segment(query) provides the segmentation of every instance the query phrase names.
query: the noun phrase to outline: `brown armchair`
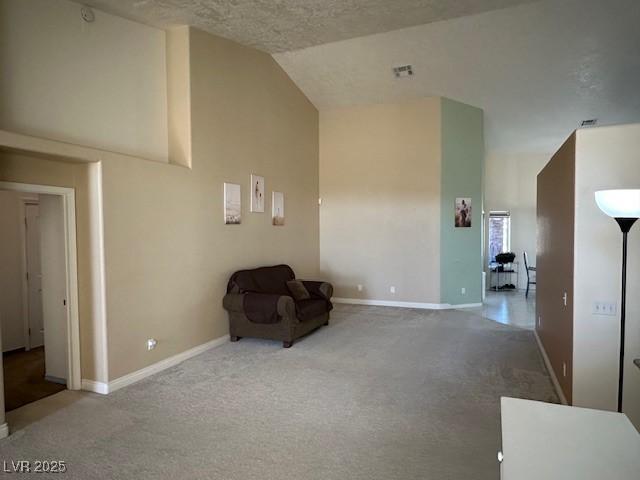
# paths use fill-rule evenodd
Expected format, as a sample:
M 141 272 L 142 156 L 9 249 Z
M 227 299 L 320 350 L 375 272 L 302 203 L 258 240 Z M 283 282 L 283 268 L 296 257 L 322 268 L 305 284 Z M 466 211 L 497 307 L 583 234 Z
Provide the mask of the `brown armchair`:
M 293 270 L 287 265 L 270 266 L 249 270 L 244 270 L 234 273 L 229 281 L 223 304 L 229 315 L 230 338 L 233 343 L 243 337 L 250 337 L 281 340 L 285 349 L 291 347 L 294 340 L 329 322 L 329 313 L 333 307 L 331 300 L 333 289 L 330 283 L 314 281 L 302 281 L 307 293 L 306 298 L 294 299 L 294 293 L 286 283 L 296 279 Z

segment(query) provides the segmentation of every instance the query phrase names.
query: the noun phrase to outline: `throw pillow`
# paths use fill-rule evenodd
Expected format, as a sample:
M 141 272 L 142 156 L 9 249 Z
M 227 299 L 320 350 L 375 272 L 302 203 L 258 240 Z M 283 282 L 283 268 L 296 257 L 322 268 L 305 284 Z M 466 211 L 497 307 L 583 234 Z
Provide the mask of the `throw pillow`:
M 297 280 L 291 280 L 287 282 L 287 286 L 294 300 L 299 301 L 309 299 L 311 298 L 309 293 L 302 282 L 303 281 Z

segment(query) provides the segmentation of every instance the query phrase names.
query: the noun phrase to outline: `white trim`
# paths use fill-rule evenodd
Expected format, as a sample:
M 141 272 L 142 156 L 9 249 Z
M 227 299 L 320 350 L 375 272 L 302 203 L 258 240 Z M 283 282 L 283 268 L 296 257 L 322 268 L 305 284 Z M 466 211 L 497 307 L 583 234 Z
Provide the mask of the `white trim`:
M 64 385 L 68 384 L 66 379 L 48 375 L 45 375 L 45 380 L 49 382 L 56 383 Z
M 28 193 L 58 195 L 63 197 L 66 268 L 67 325 L 67 347 L 68 356 L 67 367 L 68 371 L 67 380 L 67 388 L 78 391 L 81 387 L 79 319 L 78 302 L 77 267 L 75 200 L 75 192 L 73 188 L 0 181 L 0 189 Z
M 67 269 L 66 271 L 68 316 L 67 321 L 67 362 L 68 366 L 67 387 L 72 390 L 81 390 L 80 338 L 78 280 L 77 259 L 76 221 L 75 208 L 75 191 L 71 188 L 68 193 L 63 196 L 64 219 L 66 227 L 65 232 L 65 244 Z
M 109 393 L 109 386 L 107 383 L 94 381 L 92 380 L 82 379 L 81 386 L 82 384 L 82 390 L 96 393 L 105 395 Z
M 9 428 L 7 423 L 6 422 L 2 424 L 0 424 L 0 439 L 5 438 L 9 436 Z
M 229 341 L 229 335 L 225 335 L 190 349 L 128 374 L 118 378 L 108 383 L 99 382 L 83 379 L 82 384 L 83 391 L 84 390 L 102 394 L 108 394 L 155 374 L 172 367 L 184 361 L 202 353 L 208 350 L 219 346 Z
M 332 301 L 336 303 L 347 304 L 396 307 L 407 308 L 437 310 L 468 308 L 478 307 L 482 306 L 482 303 L 463 304 L 457 305 L 411 302 L 393 301 L 369 299 L 359 299 L 349 298 L 333 297 Z
M 64 196 L 74 192 L 74 189 L 69 187 L 62 187 L 43 185 L 0 181 L 0 189 L 25 193 L 60 195 Z
M 555 390 L 559 397 L 562 404 L 564 405 L 568 405 L 568 403 L 560 385 L 549 358 L 544 347 L 540 338 L 536 330 L 534 328 L 533 332 L 545 365 L 549 373 Z
M 102 163 L 90 163 L 89 168 L 89 211 L 90 249 L 92 257 L 95 263 L 92 270 L 92 295 L 94 300 L 92 306 L 92 313 L 94 324 L 93 347 L 94 355 L 98 361 L 96 367 L 96 374 L 99 379 L 106 383 L 109 377 L 108 370 L 109 361 L 108 354 L 108 346 L 106 284 L 106 272 L 104 234 L 102 175 Z
M 484 303 L 470 303 L 468 304 L 460 304 L 450 305 L 446 308 L 456 309 L 460 309 L 473 308 L 482 307 Z

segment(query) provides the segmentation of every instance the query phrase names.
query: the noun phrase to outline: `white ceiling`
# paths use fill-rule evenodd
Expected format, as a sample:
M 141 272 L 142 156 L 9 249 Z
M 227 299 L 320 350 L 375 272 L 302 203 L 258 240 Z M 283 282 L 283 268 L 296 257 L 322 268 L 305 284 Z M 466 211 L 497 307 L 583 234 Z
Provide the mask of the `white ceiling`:
M 340 40 L 444 20 L 525 3 L 533 0 L 86 0 L 85 3 L 108 12 L 162 28 L 174 25 L 191 25 L 210 32 L 268 52 L 288 51 Z
M 640 0 L 548 0 L 540 2 L 374 35 L 317 46 L 297 51 L 275 54 L 274 57 L 309 98 L 320 110 L 359 104 L 398 102 L 424 96 L 444 96 L 483 108 L 485 112 L 485 133 L 488 150 L 515 153 L 553 153 L 581 120 L 597 117 L 600 124 L 640 122 Z M 394 79 L 391 67 L 407 63 L 413 64 L 415 75 L 409 78 Z

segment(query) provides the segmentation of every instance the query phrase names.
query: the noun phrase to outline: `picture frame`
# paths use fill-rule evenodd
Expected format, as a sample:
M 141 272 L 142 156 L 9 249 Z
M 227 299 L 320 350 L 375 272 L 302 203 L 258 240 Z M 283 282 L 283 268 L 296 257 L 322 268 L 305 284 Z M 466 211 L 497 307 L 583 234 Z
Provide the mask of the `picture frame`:
M 285 226 L 284 200 L 284 194 L 281 192 L 272 191 L 272 225 L 277 226 Z
M 238 184 L 228 183 L 224 182 L 224 220 L 225 224 L 241 224 L 241 186 Z
M 460 197 L 455 199 L 455 213 L 454 224 L 456 228 L 470 228 L 472 225 L 472 199 L 468 197 Z
M 265 210 L 265 181 L 264 177 L 255 174 L 251 174 L 250 179 L 251 190 L 250 191 L 251 196 L 250 207 L 250 211 L 256 213 L 263 213 Z

